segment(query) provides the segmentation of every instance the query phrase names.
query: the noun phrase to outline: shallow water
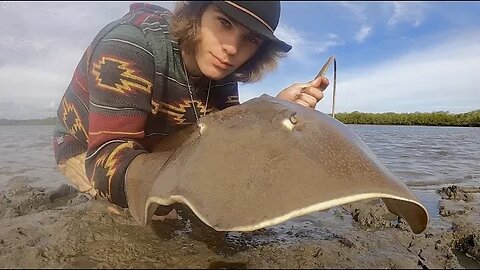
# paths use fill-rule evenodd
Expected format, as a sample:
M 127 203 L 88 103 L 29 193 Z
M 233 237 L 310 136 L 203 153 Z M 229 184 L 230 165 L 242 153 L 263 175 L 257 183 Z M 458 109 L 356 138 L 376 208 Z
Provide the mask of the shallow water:
M 432 186 L 457 183 L 470 184 L 477 184 L 480 177 L 480 127 L 440 127 L 418 126 L 384 126 L 362 125 L 347 125 L 360 136 L 387 167 L 410 186 Z
M 419 126 L 348 125 L 371 149 L 384 164 L 397 176 L 406 183 L 419 198 L 427 209 L 431 218 L 439 219 L 438 206 L 439 197 L 434 191 L 440 187 L 455 184 L 460 184 L 478 186 L 480 178 L 480 127 L 441 127 Z
M 466 127 L 440 127 L 404 126 L 348 125 L 372 150 L 387 167 L 408 185 L 426 206 L 432 218 L 438 218 L 437 202 L 439 197 L 434 191 L 440 186 L 450 184 L 457 184 L 478 185 L 480 177 L 480 128 Z M 9 184 L 20 180 L 32 186 L 41 186 L 49 188 L 54 188 L 67 181 L 56 168 L 51 140 L 53 130 L 53 126 L 40 126 L 0 126 L 0 191 L 5 190 Z M 310 222 L 317 220 L 314 216 L 309 215 Z
M 4 190 L 9 183 L 22 179 L 30 185 L 35 186 L 42 186 L 50 188 L 56 187 L 63 183 L 65 180 L 61 174 L 56 168 L 55 160 L 53 154 L 52 136 L 54 126 L 0 126 L 0 191 Z

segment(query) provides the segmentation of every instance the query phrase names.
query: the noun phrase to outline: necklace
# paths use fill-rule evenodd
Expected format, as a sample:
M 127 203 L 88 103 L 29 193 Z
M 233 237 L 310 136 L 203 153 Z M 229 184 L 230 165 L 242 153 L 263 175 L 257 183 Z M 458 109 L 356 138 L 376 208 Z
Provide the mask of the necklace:
M 194 105 L 193 92 L 192 94 L 191 86 L 189 80 L 189 76 L 184 62 L 182 61 L 185 74 L 186 75 L 187 85 L 191 101 L 191 105 L 195 115 L 197 124 L 198 125 L 199 116 L 198 116 L 196 107 Z M 209 83 L 206 100 L 205 109 L 203 116 L 205 116 L 207 111 L 209 98 L 211 85 L 211 79 L 210 77 Z

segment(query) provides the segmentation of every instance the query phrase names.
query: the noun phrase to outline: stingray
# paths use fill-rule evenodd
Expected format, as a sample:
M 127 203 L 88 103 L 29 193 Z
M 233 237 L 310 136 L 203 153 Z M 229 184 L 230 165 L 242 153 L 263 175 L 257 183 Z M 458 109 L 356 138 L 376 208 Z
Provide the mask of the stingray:
M 363 141 L 348 127 L 336 119 L 322 112 L 264 94 L 238 105 L 211 113 L 199 119 L 198 125 L 194 125 L 168 137 L 156 145 L 153 154 L 141 156 L 133 161 L 138 164 L 129 168 L 126 182 L 130 211 L 135 220 L 142 225 L 148 225 L 158 206 L 167 206 L 179 203 L 187 205 L 200 220 L 217 231 L 252 231 L 281 223 L 293 218 L 360 200 L 381 198 L 390 212 L 404 218 L 414 233 L 418 234 L 425 230 L 429 219 L 427 210 L 407 186 L 387 168 Z

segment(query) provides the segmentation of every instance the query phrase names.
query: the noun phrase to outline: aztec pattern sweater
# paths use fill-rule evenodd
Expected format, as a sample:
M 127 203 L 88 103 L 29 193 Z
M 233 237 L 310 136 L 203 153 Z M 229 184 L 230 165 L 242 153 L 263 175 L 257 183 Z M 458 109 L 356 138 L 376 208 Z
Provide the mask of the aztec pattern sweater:
M 208 108 L 204 107 L 209 83 L 192 86 L 194 102 L 190 99 L 180 51 L 177 43 L 170 38 L 169 29 L 170 11 L 155 5 L 137 3 L 131 5 L 128 13 L 118 20 L 111 23 L 101 30 L 87 49 L 75 70 L 72 79 L 63 96 L 57 112 L 58 120 L 54 133 L 53 145 L 57 164 L 82 153 L 86 153 L 85 167 L 87 176 L 100 196 L 121 207 L 128 207 L 124 189 L 125 173 L 130 162 L 139 154 L 149 152 L 152 141 L 175 132 L 196 122 L 194 109 L 199 116 L 217 109 L 221 110 L 227 107 L 239 104 L 238 97 L 238 83 L 227 77 L 219 81 L 212 80 Z

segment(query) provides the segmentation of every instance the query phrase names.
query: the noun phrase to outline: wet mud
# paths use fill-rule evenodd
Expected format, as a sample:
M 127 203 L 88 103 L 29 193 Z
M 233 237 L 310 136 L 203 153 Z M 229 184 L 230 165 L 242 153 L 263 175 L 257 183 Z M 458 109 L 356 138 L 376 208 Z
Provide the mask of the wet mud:
M 0 193 L 0 267 L 5 268 L 208 268 L 415 268 L 423 269 L 440 268 L 452 268 L 459 269 L 480 267 L 480 195 L 474 187 L 460 187 L 452 186 L 439 189 L 438 217 L 432 218 L 426 230 L 419 234 L 414 234 L 403 219 L 389 212 L 381 200 L 362 201 L 333 208 L 294 219 L 272 227 L 250 232 L 218 232 L 205 225 L 184 205 L 175 205 L 179 217 L 175 220 L 157 221 L 146 227 L 137 225 L 127 210 L 116 207 L 102 200 L 93 200 L 68 185 L 62 185 L 57 190 L 30 186 L 28 179 L 14 179 L 5 192 Z

